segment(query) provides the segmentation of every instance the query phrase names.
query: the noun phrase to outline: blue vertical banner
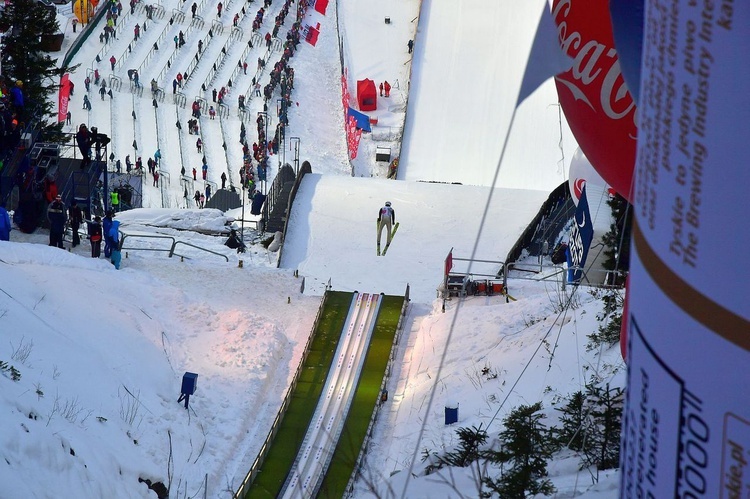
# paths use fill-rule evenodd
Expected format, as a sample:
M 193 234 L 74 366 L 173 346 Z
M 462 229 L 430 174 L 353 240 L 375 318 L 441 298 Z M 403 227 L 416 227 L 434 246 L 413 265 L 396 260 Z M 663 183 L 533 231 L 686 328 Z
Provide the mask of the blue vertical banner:
M 573 283 L 579 283 L 583 275 L 583 268 L 594 233 L 587 200 L 585 184 L 575 213 L 574 224 L 571 231 L 567 253 L 568 273 L 568 282 Z

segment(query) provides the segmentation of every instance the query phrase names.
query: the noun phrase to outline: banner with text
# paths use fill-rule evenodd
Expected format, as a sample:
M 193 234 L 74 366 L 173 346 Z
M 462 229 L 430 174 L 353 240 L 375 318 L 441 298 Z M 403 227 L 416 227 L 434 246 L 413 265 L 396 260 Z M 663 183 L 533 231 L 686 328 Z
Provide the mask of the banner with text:
M 750 154 L 747 126 L 750 121 L 750 68 L 746 51 L 750 37 L 750 2 L 678 0 L 646 0 L 638 120 L 638 144 L 634 190 L 634 222 L 628 317 L 628 395 L 623 419 L 620 496 L 624 498 L 665 497 L 725 498 L 746 497 L 750 488 L 750 398 L 746 393 L 750 355 L 750 307 L 747 296 L 750 268 L 743 263 L 750 236 L 745 221 L 748 178 L 746 161 Z

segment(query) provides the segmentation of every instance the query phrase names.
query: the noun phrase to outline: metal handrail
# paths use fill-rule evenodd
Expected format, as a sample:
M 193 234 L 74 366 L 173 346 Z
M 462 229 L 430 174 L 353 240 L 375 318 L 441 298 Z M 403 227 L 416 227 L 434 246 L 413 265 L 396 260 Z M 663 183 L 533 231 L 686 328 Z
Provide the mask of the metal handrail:
M 119 230 L 120 238 L 120 249 L 150 251 L 160 251 L 169 253 L 169 257 L 178 256 L 184 258 L 189 258 L 188 256 L 175 253 L 175 249 L 178 244 L 182 244 L 188 246 L 223 257 L 229 263 L 229 258 L 225 255 L 212 250 L 183 241 L 176 240 L 173 236 L 148 234 L 127 234 Z M 143 238 L 166 239 L 170 239 L 172 242 L 169 249 L 155 248 L 124 247 L 124 245 L 126 238 L 133 238 L 136 237 Z
M 120 237 L 120 249 L 133 250 L 158 251 L 169 252 L 171 258 L 176 239 L 172 236 L 164 235 L 142 234 L 126 234 L 119 230 Z M 149 248 L 127 247 L 124 246 L 125 240 L 129 237 L 131 238 L 136 237 L 148 238 L 161 239 L 170 239 L 172 242 L 169 249 L 153 248 Z
M 227 256 L 222 254 L 202 247 L 189 243 L 182 241 L 176 241 L 173 245 L 170 252 L 170 257 L 175 256 L 173 255 L 179 256 L 183 258 L 190 258 L 184 255 L 177 254 L 173 251 L 178 244 L 182 244 L 204 251 L 214 254 L 218 256 L 224 257 L 227 262 L 230 262 Z

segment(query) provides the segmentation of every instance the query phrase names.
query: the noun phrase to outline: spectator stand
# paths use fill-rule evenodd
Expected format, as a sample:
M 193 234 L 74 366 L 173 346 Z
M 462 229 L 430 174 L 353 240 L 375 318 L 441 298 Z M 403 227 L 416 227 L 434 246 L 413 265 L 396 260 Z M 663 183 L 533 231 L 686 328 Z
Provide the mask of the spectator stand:
M 214 178 L 218 178 L 218 172 L 223 171 L 228 171 L 231 176 L 227 146 L 224 128 L 222 121 L 228 114 L 228 107 L 217 102 L 215 105 L 216 112 L 219 116 L 219 120 L 222 130 L 224 157 L 222 161 L 226 165 L 219 166 L 219 158 L 212 154 L 217 149 L 211 146 L 210 140 L 203 140 L 204 146 L 204 154 L 209 162 L 211 169 L 211 174 Z M 242 33 L 233 28 L 227 40 L 220 50 L 204 81 L 201 86 L 201 90 L 207 94 L 211 91 L 211 86 L 216 79 L 223 66 L 225 60 L 236 40 L 237 33 Z M 214 20 L 212 24 L 212 30 L 216 36 L 224 33 L 224 26 L 219 22 Z M 201 123 L 202 130 L 205 123 Z
M 213 82 L 223 63 L 231 47 L 235 40 L 230 36 L 222 47 L 218 55 L 201 86 L 202 91 L 207 92 Z M 214 27 L 218 24 L 214 21 Z
M 154 23 L 153 19 L 147 19 L 143 21 L 142 32 L 138 40 L 134 40 L 129 43 L 127 49 L 117 59 L 115 66 L 115 71 L 120 71 L 131 54 L 141 40 L 145 40 L 146 36 L 144 35 L 148 32 L 147 25 Z M 162 19 L 166 13 L 163 7 L 158 6 L 153 13 L 152 18 Z M 154 51 L 153 47 L 153 43 L 159 43 L 158 38 L 156 42 L 151 42 L 152 44 L 151 48 L 147 55 L 145 60 L 149 61 L 152 56 Z M 146 12 L 146 7 L 143 2 L 138 2 L 137 9 L 140 12 Z M 140 75 L 144 73 L 141 70 L 145 64 L 143 63 L 137 68 Z
M 181 126 L 178 129 L 178 134 L 180 157 L 180 161 L 181 169 L 185 167 L 185 172 L 187 176 L 188 170 L 188 165 L 185 159 L 185 149 L 190 146 L 188 144 L 186 147 L 184 135 L 186 133 L 182 126 L 182 120 L 180 114 L 180 107 L 175 106 L 175 111 L 176 123 L 180 123 Z M 185 177 L 184 174 L 181 179 Z
M 257 83 L 263 74 L 265 67 L 258 69 L 256 61 L 248 61 L 252 48 L 257 47 L 262 41 L 261 33 L 255 32 L 251 37 L 247 47 L 243 52 L 242 59 L 243 62 L 247 62 L 250 67 L 255 68 L 254 77 Z M 253 83 L 251 79 L 248 89 L 245 93 L 246 111 L 239 110 L 238 115 L 243 121 L 250 121 L 252 114 L 247 108 L 247 104 L 252 101 L 254 93 Z
M 185 157 L 185 152 L 191 144 L 185 144 L 185 130 L 181 128 L 178 130 L 179 140 L 180 160 L 181 164 L 185 169 L 185 174 L 180 176 L 180 184 L 184 192 L 188 193 L 185 199 L 185 208 L 189 207 L 190 200 L 191 200 L 195 190 L 194 186 L 194 182 L 191 175 L 191 167 Z M 176 120 L 181 123 L 180 108 L 176 106 L 175 111 Z M 193 137 L 193 134 L 188 136 Z
M 219 177 L 220 173 L 216 173 L 228 168 L 226 166 L 222 168 L 219 165 L 219 157 L 213 153 L 217 150 L 217 147 L 211 147 L 209 137 L 210 139 L 211 134 L 203 135 L 203 131 L 208 129 L 209 123 L 211 121 L 208 115 L 209 102 L 205 99 L 199 97 L 198 101 L 201 107 L 201 116 L 199 120 L 199 132 L 203 145 L 201 156 L 206 158 L 209 168 L 206 179 L 207 179 L 211 176 Z M 224 155 L 220 155 L 222 162 L 226 161 Z M 199 174 L 203 173 L 199 169 Z
M 161 47 L 173 26 L 168 23 L 167 24 L 152 44 L 145 58 L 137 68 L 138 73 L 142 76 L 146 73 L 142 70 L 152 61 L 158 50 L 157 47 Z M 116 67 L 119 70 L 125 62 L 121 60 L 117 62 Z M 164 15 L 164 10 L 162 7 L 161 12 L 163 18 Z
M 234 178 L 231 165 L 232 165 L 228 150 L 228 144 L 233 143 L 226 129 L 224 119 L 228 117 L 229 109 L 226 104 L 221 104 L 219 107 L 219 120 L 223 142 L 222 147 L 223 147 L 226 160 L 226 169 L 230 187 L 234 188 Z
M 134 157 L 137 158 L 139 153 L 138 152 L 138 144 L 142 142 L 141 134 L 141 130 L 138 124 L 137 120 L 139 109 L 138 105 L 140 101 L 135 93 L 131 94 L 133 112 L 132 110 L 133 135 L 134 139 L 132 144 L 134 151 Z
M 188 66 L 186 72 L 188 77 L 184 79 L 184 85 L 186 85 L 191 79 L 195 71 L 194 71 L 200 62 L 203 56 L 207 51 L 213 39 L 213 35 L 210 29 L 204 38 L 200 40 L 200 44 L 202 45 L 202 49 L 196 52 L 194 56 Z
M 168 76 L 173 79 L 180 70 L 173 68 L 173 66 L 182 47 L 178 47 L 174 48 L 163 68 L 155 78 L 160 84 L 165 85 L 165 79 L 167 79 L 166 84 L 169 84 Z M 186 43 L 191 33 L 199 24 L 192 22 L 183 33 Z M 181 31 L 179 27 L 174 31 Z M 171 69 L 175 73 L 169 74 Z
M 116 116 L 115 95 L 121 90 L 122 82 L 121 78 L 113 74 L 109 76 L 109 88 L 113 93 L 110 99 L 110 138 L 111 152 L 117 156 L 116 145 L 117 144 L 116 135 L 120 133 L 120 128 L 116 126 L 115 121 Z
M 123 14 L 118 17 L 118 21 L 114 28 L 113 34 L 107 38 L 101 50 L 97 54 L 94 61 L 92 61 L 91 66 L 93 73 L 94 64 L 106 60 L 105 56 L 108 52 L 109 48 L 113 45 L 113 41 L 117 39 L 118 32 L 121 36 L 126 24 L 126 20 L 131 16 L 130 9 L 123 9 Z M 107 2 L 107 8 L 110 6 L 109 2 Z M 139 1 L 138 5 L 140 8 L 141 4 Z
M 172 208 L 168 195 L 168 191 L 166 187 L 170 185 L 170 166 L 172 157 L 169 153 L 170 149 L 163 128 L 165 125 L 164 120 L 160 119 L 160 112 L 158 107 L 153 107 L 156 135 L 156 143 L 158 148 L 161 152 L 161 157 L 158 163 L 158 167 L 156 170 L 159 174 L 158 186 L 161 197 L 161 208 Z M 163 92 L 159 92 L 162 96 L 163 102 Z M 171 126 L 170 123 L 165 126 Z M 179 201 L 176 206 L 179 207 Z

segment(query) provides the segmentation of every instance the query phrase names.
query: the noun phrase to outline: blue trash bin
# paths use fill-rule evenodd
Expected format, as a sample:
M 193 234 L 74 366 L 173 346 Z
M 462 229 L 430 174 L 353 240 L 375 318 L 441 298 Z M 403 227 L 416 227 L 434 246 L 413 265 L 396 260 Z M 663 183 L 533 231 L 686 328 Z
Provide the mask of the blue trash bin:
M 458 419 L 458 404 L 456 404 L 455 407 L 445 406 L 445 425 L 454 424 L 452 423 L 457 423 Z

